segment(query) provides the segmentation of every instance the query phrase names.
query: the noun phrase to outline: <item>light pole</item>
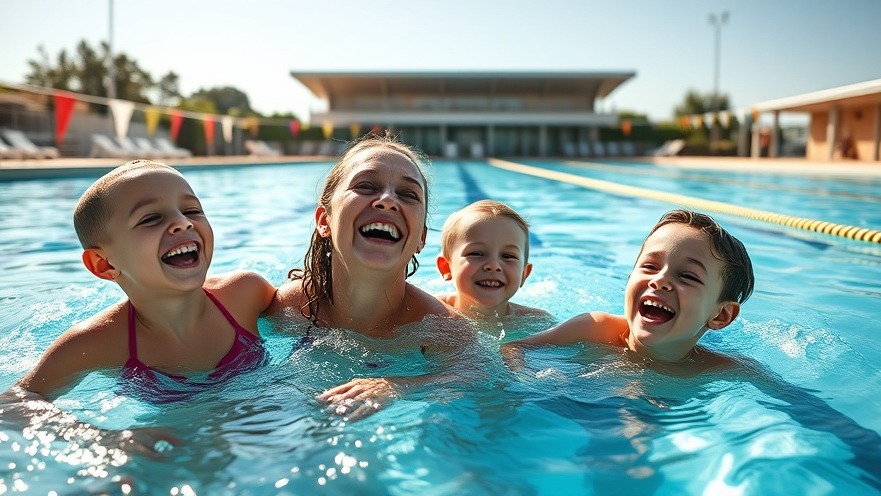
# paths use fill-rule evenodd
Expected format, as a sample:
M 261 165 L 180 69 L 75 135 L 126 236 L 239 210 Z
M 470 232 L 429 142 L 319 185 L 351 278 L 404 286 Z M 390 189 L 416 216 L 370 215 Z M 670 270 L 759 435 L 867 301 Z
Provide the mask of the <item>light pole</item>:
M 721 28 L 727 23 L 729 16 L 727 10 L 718 15 L 710 13 L 709 18 L 709 24 L 713 26 L 715 31 L 715 50 L 713 100 L 710 111 L 720 111 L 721 102 L 719 92 L 720 56 L 720 50 Z M 714 124 L 712 128 L 711 142 L 715 145 L 718 141 L 718 124 Z
M 115 68 L 113 58 L 113 0 L 109 0 L 109 22 L 108 51 L 107 55 L 108 59 L 108 65 L 107 72 L 108 76 L 107 87 L 107 96 L 112 99 L 116 98 L 115 77 Z

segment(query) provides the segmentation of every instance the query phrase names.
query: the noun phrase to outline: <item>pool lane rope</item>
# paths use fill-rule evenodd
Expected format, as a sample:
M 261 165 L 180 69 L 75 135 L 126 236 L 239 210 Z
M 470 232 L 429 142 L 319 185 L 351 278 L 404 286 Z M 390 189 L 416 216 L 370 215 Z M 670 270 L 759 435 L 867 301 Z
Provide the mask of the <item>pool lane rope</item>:
M 717 212 L 784 226 L 826 234 L 855 240 L 881 244 L 881 231 L 855 226 L 836 224 L 824 221 L 791 216 L 726 203 L 659 191 L 564 173 L 493 158 L 489 158 L 488 163 L 494 167 L 533 176 L 572 184 L 595 190 L 626 196 L 650 199 L 682 206 L 697 210 Z

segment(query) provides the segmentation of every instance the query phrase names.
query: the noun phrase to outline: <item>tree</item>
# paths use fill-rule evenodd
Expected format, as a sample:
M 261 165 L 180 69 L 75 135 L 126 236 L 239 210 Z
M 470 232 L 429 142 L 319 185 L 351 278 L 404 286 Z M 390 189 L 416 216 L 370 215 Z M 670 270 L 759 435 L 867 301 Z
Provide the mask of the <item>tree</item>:
M 250 106 L 248 96 L 243 92 L 235 88 L 229 86 L 207 89 L 201 89 L 190 96 L 190 100 L 207 100 L 213 102 L 219 114 L 225 114 L 242 116 L 253 115 L 259 115 Z
M 24 77 L 27 84 L 79 92 L 94 96 L 106 97 L 109 74 L 106 63 L 110 49 L 107 43 L 101 42 L 99 49 L 95 49 L 84 40 L 77 45 L 73 57 L 62 49 L 57 58 L 57 63 L 53 65 L 48 54 L 43 46 L 38 47 L 39 58 L 35 60 L 27 60 L 31 71 Z M 179 98 L 178 77 L 175 73 L 169 72 L 156 83 L 148 72 L 139 66 L 135 60 L 124 53 L 118 53 L 113 56 L 114 74 L 114 82 L 117 98 L 140 103 L 152 103 L 148 95 L 152 92 L 158 92 L 160 104 L 167 104 L 174 98 Z M 107 107 L 95 105 L 96 111 L 105 112 Z
M 689 90 L 686 94 L 683 103 L 674 109 L 674 115 L 677 116 L 699 114 L 703 114 L 709 112 L 715 112 L 723 110 L 728 110 L 730 107 L 727 95 L 702 94 L 694 90 Z

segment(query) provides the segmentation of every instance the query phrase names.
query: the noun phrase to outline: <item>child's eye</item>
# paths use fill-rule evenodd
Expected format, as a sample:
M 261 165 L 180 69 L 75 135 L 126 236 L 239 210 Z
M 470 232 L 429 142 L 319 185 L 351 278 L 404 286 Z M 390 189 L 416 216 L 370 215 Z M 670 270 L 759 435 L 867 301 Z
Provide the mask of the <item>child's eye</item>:
M 483 256 L 483 252 L 479 251 L 472 251 L 465 253 L 465 256 L 468 257 L 479 257 Z
M 203 210 L 199 208 L 193 207 L 194 208 L 190 208 L 183 211 L 184 215 L 191 216 L 195 216 L 204 215 L 204 214 Z
M 702 281 L 695 275 L 691 273 L 684 273 L 680 276 L 684 279 L 698 283 L 702 283 Z
M 650 263 L 642 263 L 640 267 L 645 270 L 648 271 L 657 271 L 658 267 L 654 264 Z
M 517 255 L 513 254 L 504 254 L 503 253 L 502 258 L 509 260 L 519 260 L 519 258 Z
M 157 223 L 161 220 L 161 216 L 158 214 L 148 214 L 141 218 L 136 224 L 136 226 L 148 225 Z

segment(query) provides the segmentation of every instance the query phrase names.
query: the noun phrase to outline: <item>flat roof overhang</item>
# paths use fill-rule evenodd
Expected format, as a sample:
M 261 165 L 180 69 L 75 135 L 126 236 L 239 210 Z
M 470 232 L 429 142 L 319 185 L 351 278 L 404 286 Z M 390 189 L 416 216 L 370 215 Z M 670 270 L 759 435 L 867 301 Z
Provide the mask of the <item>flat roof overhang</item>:
M 604 98 L 619 86 L 635 76 L 635 72 L 421 72 L 315 72 L 291 71 L 291 76 L 300 82 L 318 98 L 330 101 L 341 96 L 352 97 L 363 96 L 468 95 L 489 97 L 494 95 L 533 96 L 580 96 L 592 99 Z
M 833 106 L 846 107 L 860 107 L 881 104 L 881 79 L 877 79 L 860 83 L 773 100 L 753 104 L 752 108 L 760 112 L 778 111 L 799 112 L 820 112 L 829 111 Z

